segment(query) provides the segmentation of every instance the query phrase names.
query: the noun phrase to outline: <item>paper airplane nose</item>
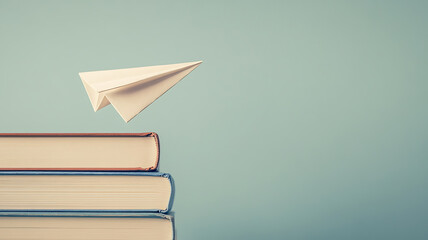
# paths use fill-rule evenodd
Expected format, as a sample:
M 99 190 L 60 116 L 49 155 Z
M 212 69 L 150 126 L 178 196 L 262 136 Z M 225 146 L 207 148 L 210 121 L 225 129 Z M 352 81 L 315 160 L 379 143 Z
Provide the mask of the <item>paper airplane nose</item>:
M 94 110 L 96 111 L 110 104 L 111 104 L 125 121 L 128 122 L 187 75 L 202 63 L 202 61 L 195 62 L 154 66 L 133 68 L 112 70 L 87 72 L 79 73 Z

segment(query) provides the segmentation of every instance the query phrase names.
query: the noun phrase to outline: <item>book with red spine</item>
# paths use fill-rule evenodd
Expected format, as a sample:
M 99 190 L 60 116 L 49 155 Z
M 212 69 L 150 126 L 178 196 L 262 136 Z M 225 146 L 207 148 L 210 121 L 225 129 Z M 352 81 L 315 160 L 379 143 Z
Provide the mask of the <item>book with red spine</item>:
M 0 171 L 157 171 L 159 162 L 160 147 L 158 134 L 152 132 L 145 133 L 0 133 Z

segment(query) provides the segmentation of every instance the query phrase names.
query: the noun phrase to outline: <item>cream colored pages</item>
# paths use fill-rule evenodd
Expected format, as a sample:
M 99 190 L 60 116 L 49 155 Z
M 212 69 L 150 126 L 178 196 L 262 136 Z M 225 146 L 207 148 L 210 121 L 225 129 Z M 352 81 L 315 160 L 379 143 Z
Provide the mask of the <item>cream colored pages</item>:
M 103 175 L 99 176 L 53 175 L 2 175 L 0 178 L 0 209 L 5 210 L 23 210 L 27 209 L 42 210 L 50 209 L 53 210 L 160 210 L 166 210 L 170 201 L 172 190 L 171 182 L 167 177 L 147 176 L 109 176 Z
M 158 240 L 173 240 L 173 222 L 167 219 L 155 218 L 87 218 L 65 217 L 0 217 L 0 240 L 33 240 L 37 239 L 44 240 L 102 240 L 115 240 L 119 239 L 126 240 L 139 240 L 143 239 Z
M 106 169 L 130 169 L 156 169 L 158 158 L 158 146 L 154 137 L 0 137 L 0 165 L 1 169 Z
M 202 63 L 202 61 L 195 62 L 146 67 L 101 71 L 87 72 L 79 73 L 95 112 L 111 103 L 116 110 L 125 121 L 128 122 L 139 113 L 182 79 Z

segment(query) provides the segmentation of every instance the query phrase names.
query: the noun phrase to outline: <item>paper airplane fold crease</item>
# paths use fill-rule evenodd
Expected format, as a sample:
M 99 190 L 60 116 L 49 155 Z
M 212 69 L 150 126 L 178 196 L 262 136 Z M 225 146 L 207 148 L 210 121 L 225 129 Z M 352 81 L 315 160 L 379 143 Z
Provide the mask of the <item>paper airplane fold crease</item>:
M 145 67 L 111 70 L 87 72 L 79 73 L 81 79 L 88 95 L 95 112 L 111 103 L 125 121 L 128 122 L 140 112 L 162 95 L 203 62 L 201 61 L 195 62 Z

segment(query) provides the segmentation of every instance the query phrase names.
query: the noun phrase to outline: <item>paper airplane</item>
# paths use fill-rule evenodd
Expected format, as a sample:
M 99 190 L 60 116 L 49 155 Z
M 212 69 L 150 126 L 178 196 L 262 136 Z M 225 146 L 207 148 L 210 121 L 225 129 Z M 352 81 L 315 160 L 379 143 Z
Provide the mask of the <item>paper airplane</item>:
M 97 111 L 111 103 L 116 110 L 125 121 L 128 122 L 187 75 L 202 63 L 202 61 L 176 64 L 154 66 L 102 71 L 85 72 L 79 73 L 94 110 Z

